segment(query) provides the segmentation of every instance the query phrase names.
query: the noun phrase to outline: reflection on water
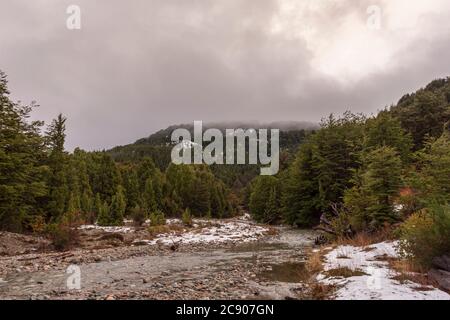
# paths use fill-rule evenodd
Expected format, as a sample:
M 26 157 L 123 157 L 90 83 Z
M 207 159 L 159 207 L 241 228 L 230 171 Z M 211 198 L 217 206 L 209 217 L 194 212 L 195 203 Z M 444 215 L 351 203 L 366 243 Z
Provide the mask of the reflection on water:
M 296 283 L 306 281 L 308 276 L 304 262 L 286 262 L 279 264 L 273 264 L 269 265 L 266 269 L 258 274 L 258 276 L 261 280 L 281 282 L 290 283 Z

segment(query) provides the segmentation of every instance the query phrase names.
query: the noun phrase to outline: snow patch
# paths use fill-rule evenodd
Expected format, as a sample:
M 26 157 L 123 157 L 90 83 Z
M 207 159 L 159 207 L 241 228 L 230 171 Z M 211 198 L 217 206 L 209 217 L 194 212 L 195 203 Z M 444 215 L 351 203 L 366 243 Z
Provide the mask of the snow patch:
M 268 231 L 267 228 L 251 224 L 233 220 L 234 221 L 206 220 L 199 220 L 195 219 L 195 224 L 200 225 L 204 223 L 211 223 L 213 225 L 180 234 L 174 233 L 161 234 L 152 240 L 139 240 L 140 243 L 144 242 L 149 245 L 164 244 L 162 245 L 183 244 L 214 243 L 239 242 L 247 242 L 256 241 Z
M 88 225 L 82 225 L 78 228 L 81 230 L 100 230 L 111 233 L 131 233 L 135 231 L 134 228 L 130 227 L 118 226 L 108 226 Z
M 393 278 L 399 273 L 389 268 L 388 263 L 382 258 L 397 258 L 396 246 L 398 242 L 383 242 L 366 247 L 340 246 L 334 249 L 325 256 L 324 272 L 318 275 L 317 280 L 323 283 L 341 286 L 334 295 L 337 300 L 450 300 L 450 295 L 442 291 L 432 287 L 427 287 L 425 291 L 416 289 L 424 287 L 409 281 L 401 283 Z M 326 277 L 326 271 L 344 267 L 357 271 L 363 271 L 365 275 L 346 278 L 340 277 Z

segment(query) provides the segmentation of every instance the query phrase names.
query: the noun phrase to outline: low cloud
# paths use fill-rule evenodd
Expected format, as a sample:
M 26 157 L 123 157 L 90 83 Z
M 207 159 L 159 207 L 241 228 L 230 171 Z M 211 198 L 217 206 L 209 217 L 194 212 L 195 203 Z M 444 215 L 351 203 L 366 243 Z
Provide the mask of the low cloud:
M 367 1 L 295 0 L 214 0 L 210 1 L 188 0 L 134 0 L 130 2 L 115 0 L 33 0 L 1 0 L 0 22 L 0 68 L 8 74 L 13 98 L 28 102 L 35 99 L 41 105 L 34 116 L 48 121 L 60 112 L 68 116 L 68 148 L 100 149 L 130 142 L 171 124 L 191 122 L 195 120 L 212 121 L 252 120 L 263 121 L 293 120 L 304 121 L 317 121 L 331 112 L 340 113 L 348 109 L 358 112 L 372 113 L 396 101 L 403 93 L 412 91 L 435 78 L 450 75 L 450 2 L 441 0 L 420 1 L 390 0 Z M 66 7 L 74 3 L 81 8 L 82 30 L 67 30 L 66 25 Z M 367 27 L 367 8 L 373 4 L 381 9 L 381 28 L 373 31 Z

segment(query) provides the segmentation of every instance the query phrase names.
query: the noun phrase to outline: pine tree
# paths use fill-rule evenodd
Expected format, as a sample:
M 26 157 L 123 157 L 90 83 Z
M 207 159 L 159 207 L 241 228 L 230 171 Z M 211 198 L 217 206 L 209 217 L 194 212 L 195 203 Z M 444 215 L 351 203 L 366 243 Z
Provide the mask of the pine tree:
M 193 213 L 198 216 L 203 216 L 207 214 L 211 210 L 210 195 L 210 190 L 213 184 L 209 180 L 207 176 L 203 174 L 199 174 L 199 176 L 194 180 L 196 180 L 195 184 L 196 188 L 191 206 Z
M 182 215 L 182 221 L 185 226 L 191 227 L 193 223 L 192 218 L 191 212 L 190 212 L 189 208 L 185 209 L 185 210 Z
M 146 157 L 139 165 L 137 169 L 137 176 L 139 185 L 141 190 L 145 190 L 146 185 L 148 181 L 148 179 L 152 179 L 152 184 L 153 190 L 155 197 L 156 205 L 158 208 L 162 208 L 163 190 L 163 176 L 160 171 L 155 165 L 152 159 Z
M 322 123 L 322 129 L 311 137 L 312 141 L 315 145 L 313 152 L 313 167 L 315 172 L 317 172 L 317 179 L 319 191 L 320 212 L 329 212 L 333 204 L 342 202 L 344 191 L 350 187 L 354 169 L 359 168 L 359 152 L 362 148 L 364 117 L 346 112 L 342 118 L 336 119 L 332 114 L 327 120 Z
M 283 215 L 285 222 L 291 225 L 296 225 L 300 227 L 309 227 L 318 223 L 321 213 L 319 207 L 319 192 L 318 173 L 314 168 L 314 147 L 312 143 L 306 143 L 301 146 L 296 159 L 290 167 L 287 175 L 284 179 L 284 185 L 282 193 L 282 201 Z
M 271 223 L 276 222 L 279 218 L 279 200 L 280 196 L 279 191 L 279 183 L 278 179 L 272 176 L 261 176 L 254 179 L 256 180 L 253 186 L 249 205 L 250 209 L 250 213 L 256 221 L 267 223 Z M 268 198 L 272 198 L 270 202 L 268 202 Z
M 158 210 L 157 205 L 155 193 L 153 186 L 153 181 L 151 177 L 149 177 L 146 182 L 145 184 L 144 191 L 142 195 L 142 206 L 147 213 L 148 215 L 152 212 Z
M 70 195 L 68 203 L 66 212 L 72 214 L 77 214 L 81 212 L 81 203 L 80 198 L 78 194 L 74 192 L 73 191 Z
M 103 204 L 103 200 L 102 202 L 101 197 L 99 193 L 97 193 L 94 200 L 93 207 L 93 212 L 96 218 L 98 218 L 99 217 L 102 210 Z
M 381 147 L 368 153 L 364 159 L 364 166 L 355 178 L 356 185 L 346 193 L 345 199 L 345 205 L 349 210 L 351 215 L 358 218 L 358 225 L 360 228 L 367 227 L 374 229 L 381 227 L 386 223 L 390 224 L 398 220 L 398 215 L 394 212 L 393 203 L 394 197 L 397 196 L 402 185 L 401 175 L 402 167 L 401 159 L 396 150 L 390 147 Z
M 114 194 L 116 193 L 117 189 L 121 183 L 121 178 L 120 173 L 116 165 L 111 156 L 105 153 L 101 153 L 99 157 L 97 168 L 94 177 L 94 182 L 92 186 L 94 193 L 100 193 L 101 196 L 109 202 L 111 201 Z
M 112 225 L 122 225 L 126 209 L 126 200 L 123 187 L 119 186 L 117 191 L 116 193 L 112 198 L 109 223 Z
M 368 119 L 364 127 L 364 147 L 367 152 L 383 146 L 388 146 L 394 148 L 399 154 L 403 162 L 409 162 L 411 159 L 413 143 L 411 136 L 403 129 L 399 120 L 395 118 L 387 111 L 383 111 L 378 114 L 376 118 Z
M 124 180 L 126 193 L 127 202 L 127 206 L 129 210 L 133 209 L 137 206 L 139 205 L 140 192 L 138 191 L 140 190 L 139 183 L 136 171 L 134 168 L 130 168 L 125 174 Z
M 419 197 L 422 199 L 422 202 L 437 201 L 440 203 L 450 203 L 450 131 L 447 125 L 442 136 L 437 139 L 431 139 L 425 142 L 425 148 L 418 153 L 419 178 L 415 185 L 416 189 L 420 191 Z
M 50 175 L 47 183 L 49 188 L 49 198 L 47 210 L 53 220 L 58 220 L 66 211 L 70 196 L 70 192 L 67 179 L 67 174 L 68 156 L 64 149 L 66 135 L 65 130 L 66 118 L 59 114 L 57 118 L 53 120 L 47 131 L 47 139 L 50 150 L 50 155 L 48 160 L 48 164 L 50 169 Z
M 47 192 L 43 176 L 46 169 L 43 165 L 44 153 L 44 142 L 40 134 L 41 122 L 35 121 L 27 121 L 33 106 L 22 106 L 11 101 L 7 85 L 6 75 L 0 71 L 0 228 L 12 231 L 21 231 L 33 217 L 43 209 L 41 205 L 45 204 L 44 199 Z
M 101 203 L 98 209 L 99 211 L 97 220 L 97 224 L 101 226 L 109 226 L 111 223 L 111 214 L 110 207 L 106 201 L 105 201 Z

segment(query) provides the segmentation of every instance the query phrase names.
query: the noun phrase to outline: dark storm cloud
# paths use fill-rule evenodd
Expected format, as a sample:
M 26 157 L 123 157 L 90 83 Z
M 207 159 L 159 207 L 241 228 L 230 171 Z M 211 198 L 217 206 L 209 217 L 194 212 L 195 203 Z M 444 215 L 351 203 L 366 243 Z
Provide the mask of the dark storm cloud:
M 449 48 L 450 23 L 448 2 L 439 0 L 427 1 L 427 5 L 400 0 L 367 1 L 295 0 L 210 0 L 113 1 L 109 0 L 0 0 L 0 68 L 8 74 L 13 97 L 26 102 L 36 99 L 41 106 L 34 116 L 48 121 L 61 111 L 68 116 L 68 148 L 79 146 L 87 149 L 102 148 L 128 143 L 166 126 L 195 120 L 214 121 L 248 120 L 269 121 L 283 120 L 316 121 L 331 112 L 340 113 L 348 109 L 369 114 L 394 102 L 405 92 L 409 92 L 435 78 L 450 74 Z M 82 13 L 82 30 L 71 31 L 66 28 L 66 8 L 71 4 L 79 5 Z M 368 5 L 378 4 L 383 11 L 381 31 L 368 31 L 366 25 Z

